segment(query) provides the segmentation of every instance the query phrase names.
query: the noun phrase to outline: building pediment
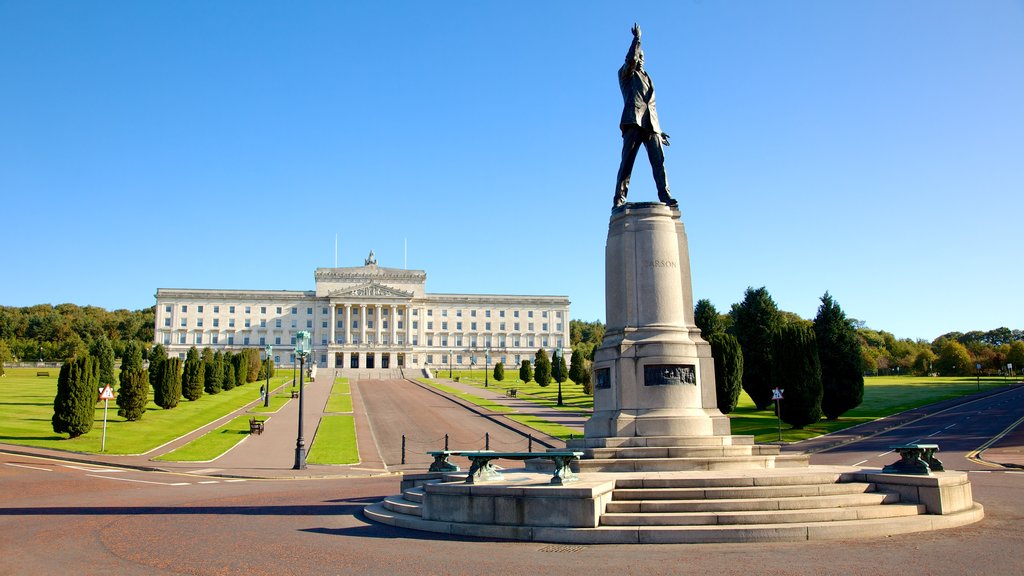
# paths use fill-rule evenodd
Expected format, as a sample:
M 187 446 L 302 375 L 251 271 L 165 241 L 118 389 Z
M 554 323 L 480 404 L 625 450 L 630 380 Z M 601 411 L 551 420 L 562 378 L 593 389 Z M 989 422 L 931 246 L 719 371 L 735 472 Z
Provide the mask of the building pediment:
M 394 288 L 374 282 L 369 282 L 352 287 L 329 292 L 328 296 L 331 298 L 368 298 L 366 297 L 379 298 L 409 299 L 413 297 L 413 293 Z

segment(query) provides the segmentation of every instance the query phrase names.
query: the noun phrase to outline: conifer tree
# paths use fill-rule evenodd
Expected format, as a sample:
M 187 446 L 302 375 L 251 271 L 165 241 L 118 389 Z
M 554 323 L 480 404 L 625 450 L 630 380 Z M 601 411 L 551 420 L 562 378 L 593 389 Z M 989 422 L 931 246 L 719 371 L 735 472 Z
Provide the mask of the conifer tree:
M 120 383 L 116 400 L 118 407 L 118 415 L 129 421 L 135 421 L 141 418 L 145 411 L 148 402 L 150 385 L 148 372 L 143 368 L 142 349 L 135 340 L 128 342 L 124 351 L 119 379 Z
M 247 367 L 246 378 L 245 382 L 253 382 L 258 380 L 262 363 L 259 350 L 255 348 L 250 348 L 245 350 Z
M 694 316 L 696 325 L 701 331 L 702 337 L 706 340 L 713 334 L 724 332 L 724 327 L 719 313 L 712 303 L 707 299 L 700 299 L 695 306 Z
M 182 383 L 181 377 L 182 365 L 181 359 L 177 357 L 169 357 L 162 363 L 160 368 L 161 372 L 160 382 L 159 386 L 154 388 L 154 402 L 159 406 L 165 409 L 171 409 L 176 407 L 181 397 Z
M 223 375 L 222 386 L 223 390 L 232 390 L 235 386 L 235 381 L 236 377 L 235 372 L 235 364 L 232 356 L 230 359 L 226 353 L 225 355 L 225 359 L 223 363 Z
M 97 359 L 99 371 L 99 387 L 108 386 L 114 387 L 117 383 L 114 371 L 115 356 L 112 344 L 105 334 L 100 334 L 92 343 L 89 354 Z
M 161 376 L 161 365 L 168 357 L 166 350 L 162 344 L 155 344 L 149 353 L 149 363 L 148 368 L 151 387 L 155 390 L 159 384 Z
M 535 355 L 534 368 L 534 379 L 541 387 L 545 387 L 550 384 L 552 371 L 550 360 L 545 350 L 541 347 Z
M 497 362 L 494 367 L 493 372 L 493 376 L 494 380 L 500 382 L 504 380 L 504 367 L 502 362 Z
M 814 320 L 814 328 L 821 367 L 823 394 L 821 403 L 822 411 L 828 420 L 836 420 L 844 413 L 860 405 L 863 400 L 864 380 L 861 368 L 861 344 L 855 328 L 828 292 L 821 297 L 821 305 Z
M 714 361 L 717 405 L 722 414 L 730 414 L 735 408 L 742 388 L 743 366 L 743 355 L 738 341 L 734 336 L 719 332 L 705 336 L 710 345 Z
M 218 394 L 221 390 L 221 372 L 222 370 L 220 356 L 220 352 L 215 353 L 208 347 L 203 350 L 202 356 L 204 380 L 204 391 L 208 394 Z
M 765 288 L 754 289 L 747 287 L 743 302 L 733 305 L 731 314 L 733 318 L 733 332 L 741 346 L 744 364 L 743 377 L 743 388 L 748 394 L 759 409 L 765 409 L 772 405 L 771 395 L 772 369 L 772 335 L 782 323 L 782 317 L 775 303 Z
M 524 384 L 530 382 L 533 378 L 533 373 L 532 366 L 529 360 L 523 359 L 520 366 L 519 373 L 519 378 Z
M 51 421 L 54 432 L 59 434 L 67 433 L 71 439 L 89 432 L 93 426 L 95 406 L 98 400 L 99 368 L 98 361 L 89 355 L 66 360 L 61 368 L 58 379 L 57 390 L 54 400 L 54 413 Z
M 798 430 L 821 419 L 822 392 L 821 369 L 813 327 L 796 324 L 790 324 L 780 328 L 773 333 L 772 344 L 772 387 L 782 389 L 785 397 L 780 403 L 782 420 Z
M 248 382 L 247 378 L 248 372 L 248 356 L 245 350 L 243 350 L 232 356 L 232 361 L 234 368 L 235 379 L 234 381 L 235 387 L 241 386 Z
M 198 349 L 193 345 L 187 353 L 184 365 L 184 371 L 182 379 L 182 395 L 190 401 L 198 400 L 202 395 L 205 381 L 204 372 L 204 367 Z

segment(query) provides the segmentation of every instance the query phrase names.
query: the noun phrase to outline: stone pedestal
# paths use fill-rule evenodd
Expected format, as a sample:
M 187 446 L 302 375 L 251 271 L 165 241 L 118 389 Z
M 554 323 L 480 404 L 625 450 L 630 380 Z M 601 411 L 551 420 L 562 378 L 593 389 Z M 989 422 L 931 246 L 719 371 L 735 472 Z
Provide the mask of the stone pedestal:
M 731 434 L 728 419 L 717 409 L 714 367 L 709 345 L 702 339 L 693 319 L 693 302 L 687 239 L 678 209 L 659 203 L 630 203 L 612 211 L 606 248 L 606 333 L 594 360 L 594 413 L 585 426 L 585 439 L 668 436 L 722 436 Z

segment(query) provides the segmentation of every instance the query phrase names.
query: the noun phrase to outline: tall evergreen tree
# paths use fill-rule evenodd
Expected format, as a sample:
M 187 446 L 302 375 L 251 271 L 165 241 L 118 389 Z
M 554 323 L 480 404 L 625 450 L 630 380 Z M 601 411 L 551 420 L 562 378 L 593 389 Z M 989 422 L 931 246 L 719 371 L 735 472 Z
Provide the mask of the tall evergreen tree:
M 570 361 L 570 365 L 568 375 L 571 380 L 577 384 L 582 385 L 586 389 L 589 384 L 590 377 L 589 362 L 584 354 L 579 350 L 574 350 Z
M 235 370 L 235 363 L 232 356 L 230 359 L 226 353 L 225 355 L 225 359 L 223 363 L 223 375 L 222 386 L 223 390 L 230 390 L 234 388 L 236 379 Z
M 261 361 L 259 349 L 254 348 L 249 348 L 244 351 L 246 355 L 247 370 L 246 375 L 246 382 L 253 382 L 258 380 L 261 368 Z
M 534 379 L 541 387 L 545 387 L 550 384 L 552 371 L 551 362 L 545 350 L 541 347 L 535 355 L 534 368 Z
M 148 368 L 151 387 L 155 390 L 159 384 L 162 372 L 161 369 L 161 364 L 168 359 L 168 355 L 166 349 L 162 344 L 155 344 L 149 353 L 149 363 Z
M 828 420 L 836 420 L 844 413 L 860 405 L 863 400 L 864 380 L 861 368 L 861 343 L 854 326 L 828 292 L 821 297 L 821 303 L 814 321 L 814 326 L 820 363 L 823 394 L 821 404 L 822 411 Z
M 707 299 L 700 299 L 695 306 L 694 316 L 696 325 L 701 331 L 702 337 L 707 341 L 712 334 L 724 332 L 724 326 L 719 313 L 712 303 Z
M 738 341 L 734 336 L 723 333 L 713 333 L 706 338 L 710 344 L 714 361 L 717 403 L 719 410 L 724 414 L 730 414 L 735 408 L 741 391 L 744 368 L 742 351 Z
M 114 387 L 117 383 L 114 369 L 115 357 L 112 345 L 106 335 L 101 333 L 98 337 L 93 340 L 89 354 L 97 359 L 99 371 L 99 387 L 108 386 Z
M 56 394 L 54 400 L 54 413 L 51 421 L 54 432 L 59 434 L 67 433 L 71 439 L 89 432 L 93 426 L 95 406 L 98 400 L 99 368 L 98 361 L 89 355 L 66 360 L 61 368 L 58 379 Z
M 771 346 L 773 333 L 782 323 L 781 314 L 767 290 L 763 287 L 756 289 L 748 287 L 743 302 L 733 305 L 732 312 L 734 334 L 741 346 L 743 355 L 743 388 L 748 394 L 759 409 L 765 409 L 772 405 L 771 394 L 772 370 Z
M 522 382 L 526 383 L 530 382 L 533 378 L 533 373 L 532 366 L 529 360 L 523 359 L 520 366 L 519 373 L 519 378 Z
M 197 400 L 202 396 L 205 380 L 203 371 L 204 367 L 198 349 L 193 345 L 187 353 L 184 365 L 184 371 L 182 379 L 182 395 L 191 402 Z
M 504 367 L 502 362 L 497 362 L 494 367 L 493 372 L 493 377 L 495 381 L 500 382 L 504 380 Z
M 203 350 L 202 356 L 204 380 L 204 391 L 208 394 L 216 394 L 221 391 L 222 381 L 222 368 L 220 356 L 220 352 L 215 353 L 208 347 Z
M 784 398 L 780 403 L 782 420 L 798 430 L 821 419 L 822 392 L 821 369 L 813 327 L 797 324 L 790 324 L 779 328 L 773 333 L 772 344 L 772 387 L 784 390 Z
M 116 400 L 118 407 L 118 415 L 129 421 L 135 421 L 141 418 L 145 411 L 148 402 L 150 385 L 148 372 L 143 368 L 142 349 L 136 341 L 132 340 L 127 343 L 122 358 L 121 370 L 119 376 L 120 383 Z
M 171 409 L 176 407 L 181 397 L 181 381 L 182 362 L 180 358 L 176 357 L 170 357 L 160 364 L 161 375 L 159 386 L 154 388 L 154 402 L 159 406 L 165 409 Z
M 234 368 L 235 379 L 234 383 L 236 387 L 241 386 L 247 383 L 248 367 L 248 353 L 247 355 L 244 349 L 238 353 L 232 356 L 232 361 Z

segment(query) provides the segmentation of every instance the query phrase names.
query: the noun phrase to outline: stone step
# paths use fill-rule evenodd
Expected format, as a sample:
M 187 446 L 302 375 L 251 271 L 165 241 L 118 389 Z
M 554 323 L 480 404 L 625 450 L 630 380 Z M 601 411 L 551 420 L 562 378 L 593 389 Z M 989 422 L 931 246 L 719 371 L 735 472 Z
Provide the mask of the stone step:
M 581 450 L 589 448 L 644 447 L 674 447 L 697 446 L 721 446 L 754 445 L 754 437 L 749 435 L 731 435 L 727 436 L 653 436 L 639 437 L 635 436 L 592 438 L 577 438 L 567 441 L 566 448 L 572 450 Z
M 873 484 L 849 482 L 851 483 L 774 485 L 754 486 L 734 486 L 675 488 L 616 488 L 613 492 L 612 501 L 690 500 L 754 499 L 761 498 L 788 498 L 813 497 L 854 494 L 871 492 L 874 488 Z
M 621 478 L 616 480 L 615 487 L 619 489 L 634 488 L 699 488 L 722 487 L 803 485 L 818 484 L 832 485 L 838 483 L 851 484 L 852 475 L 833 471 L 802 471 L 798 472 L 774 471 L 774 473 L 762 473 L 755 476 L 750 474 L 739 475 L 723 474 L 712 476 L 661 477 L 657 476 L 634 478 Z
M 640 472 L 663 471 L 710 471 L 733 470 L 761 470 L 775 468 L 775 456 L 770 456 L 750 455 L 752 456 L 731 456 L 688 458 L 626 458 L 604 459 L 583 459 L 578 462 L 580 472 Z
M 399 496 L 388 496 L 383 501 L 383 506 L 387 509 L 395 513 L 413 516 L 421 516 L 422 512 L 420 504 L 405 499 Z
M 606 513 L 600 517 L 601 526 L 685 526 L 783 524 L 830 522 L 887 518 L 892 518 L 925 514 L 926 506 L 918 504 L 898 504 L 842 508 L 828 508 L 766 511 L 702 512 L 654 513 Z
M 873 506 L 898 503 L 900 499 L 898 493 L 866 492 L 853 494 L 840 494 L 821 496 L 803 496 L 780 498 L 748 498 L 677 500 L 633 500 L 609 502 L 606 506 L 606 513 L 661 513 L 684 512 L 723 512 L 789 510 L 825 508 L 841 508 L 863 506 Z
M 984 516 L 984 507 L 976 503 L 968 510 L 947 515 L 916 515 L 899 517 L 800 523 L 768 524 L 681 526 L 602 526 L 586 529 L 572 528 L 508 526 L 480 524 L 464 524 L 424 520 L 420 517 L 396 513 L 386 508 L 379 502 L 365 507 L 364 514 L 369 520 L 391 526 L 450 535 L 484 537 L 526 541 L 572 544 L 634 544 L 794 542 L 849 539 L 854 538 L 883 538 L 888 536 L 963 526 L 981 520 Z
M 407 489 L 402 492 L 402 497 L 408 501 L 417 503 L 422 504 L 424 496 L 424 491 L 422 487 L 413 488 Z
M 583 459 L 609 459 L 676 458 L 731 457 L 737 456 L 744 457 L 755 455 L 773 455 L 779 453 L 776 445 L 774 453 L 770 449 L 765 452 L 755 451 L 755 446 L 747 445 L 738 445 L 736 446 L 699 446 L 677 447 L 625 447 L 603 448 L 588 448 L 583 450 Z

